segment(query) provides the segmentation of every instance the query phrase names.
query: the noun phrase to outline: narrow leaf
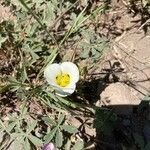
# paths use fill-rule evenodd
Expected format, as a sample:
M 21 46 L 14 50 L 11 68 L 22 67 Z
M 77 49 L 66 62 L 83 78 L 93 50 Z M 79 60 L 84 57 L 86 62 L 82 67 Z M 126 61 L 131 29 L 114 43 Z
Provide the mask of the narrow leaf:
M 58 120 L 58 125 L 60 125 L 63 121 L 65 119 L 65 115 L 61 113 Z
M 69 138 L 65 146 L 65 150 L 70 150 L 71 148 L 71 140 Z
M 75 127 L 71 125 L 64 125 L 63 124 L 62 129 L 72 134 L 74 134 L 78 132 L 78 129 Z
M 36 120 L 32 120 L 32 121 L 28 123 L 27 128 L 27 134 L 31 132 L 33 129 L 34 131 L 35 126 L 36 128 L 37 122 Z
M 43 145 L 42 141 L 38 138 L 30 134 L 28 137 L 31 142 L 36 146 L 42 146 Z
M 28 139 L 26 137 L 25 141 L 24 145 L 23 143 L 24 150 L 31 150 L 31 147 Z
M 62 146 L 63 138 L 62 132 L 61 132 L 59 128 L 56 133 L 56 137 L 55 140 L 56 146 L 60 148 Z
M 57 129 L 57 127 L 52 130 L 44 137 L 45 143 L 48 143 L 52 140 L 56 133 Z
M 50 125 L 56 125 L 56 123 L 52 118 L 48 117 L 43 117 L 42 120 L 43 120 L 45 124 Z

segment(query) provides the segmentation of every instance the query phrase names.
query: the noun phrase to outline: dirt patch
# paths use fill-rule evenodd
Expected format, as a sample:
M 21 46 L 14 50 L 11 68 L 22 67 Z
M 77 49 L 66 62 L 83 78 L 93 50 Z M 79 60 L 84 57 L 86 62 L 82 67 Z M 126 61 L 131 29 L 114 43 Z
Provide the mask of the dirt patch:
M 127 7 L 127 1 L 120 1 L 112 0 L 111 5 L 112 10 L 107 14 L 99 16 L 99 20 L 102 19 L 100 28 L 104 35 L 111 39 L 112 43 L 111 42 L 112 51 L 104 56 L 100 61 L 100 63 L 96 69 L 91 71 L 92 74 L 97 74 L 97 76 L 99 72 L 99 77 L 104 78 L 108 83 L 112 83 L 117 82 L 125 83 L 127 88 L 132 88 L 132 92 L 134 96 L 137 101 L 136 104 L 138 104 L 140 100 L 150 93 L 150 49 L 149 51 L 150 43 L 150 37 L 147 32 L 145 35 L 144 27 L 150 22 L 147 19 L 144 24 L 141 24 L 141 17 L 142 17 L 140 13 L 135 15 L 133 9 Z M 116 89 L 112 89 L 109 91 L 116 93 Z M 128 95 L 125 91 L 124 95 Z M 123 90 L 122 93 L 123 94 Z
M 147 95 L 150 91 L 150 49 L 149 51 L 150 43 L 150 38 L 149 36 L 145 36 L 143 32 L 141 30 L 138 34 L 133 28 L 133 30 L 126 34 L 117 42 L 116 41 L 113 47 L 115 52 L 116 53 L 114 53 L 119 60 L 123 65 L 127 73 L 128 78 L 132 81 L 133 84 L 135 89 L 137 89 L 137 95 L 139 98 L 143 98 L 143 96 Z
M 15 19 L 15 15 L 14 17 L 13 14 L 11 12 L 9 7 L 5 7 L 0 4 L 0 23 L 7 20 L 14 20 Z

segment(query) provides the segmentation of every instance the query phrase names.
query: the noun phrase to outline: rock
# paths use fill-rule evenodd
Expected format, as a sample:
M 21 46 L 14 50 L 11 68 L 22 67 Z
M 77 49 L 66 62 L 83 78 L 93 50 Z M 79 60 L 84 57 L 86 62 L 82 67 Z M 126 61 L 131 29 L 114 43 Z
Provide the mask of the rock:
M 109 106 L 113 107 L 115 109 L 116 113 L 123 114 L 128 114 L 132 113 L 133 106 L 138 105 L 140 102 L 140 100 L 133 94 L 132 89 L 128 86 L 126 84 L 117 82 L 118 83 L 113 83 L 111 84 L 107 87 L 105 89 L 100 95 L 101 99 L 96 105 L 97 105 L 101 104 L 99 105 Z
M 120 82 L 116 83 L 113 83 L 111 84 L 107 87 L 106 88 L 101 94 L 100 97 L 101 95 L 101 100 L 105 103 L 107 104 L 105 105 L 138 105 L 140 102 L 140 100 L 136 99 L 136 98 L 132 92 L 131 88 L 125 84 L 123 83 L 119 83 Z

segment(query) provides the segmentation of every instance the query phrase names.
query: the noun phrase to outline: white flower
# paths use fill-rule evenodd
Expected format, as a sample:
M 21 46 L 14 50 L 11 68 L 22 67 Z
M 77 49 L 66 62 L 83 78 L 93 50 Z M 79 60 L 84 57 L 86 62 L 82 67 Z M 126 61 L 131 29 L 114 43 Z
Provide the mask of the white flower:
M 60 64 L 58 64 L 56 63 L 48 65 L 45 69 L 44 72 L 44 76 L 49 84 L 54 88 L 57 95 L 64 97 L 71 94 L 75 91 L 76 85 L 79 79 L 79 72 L 78 68 L 74 63 L 70 62 L 64 62 Z

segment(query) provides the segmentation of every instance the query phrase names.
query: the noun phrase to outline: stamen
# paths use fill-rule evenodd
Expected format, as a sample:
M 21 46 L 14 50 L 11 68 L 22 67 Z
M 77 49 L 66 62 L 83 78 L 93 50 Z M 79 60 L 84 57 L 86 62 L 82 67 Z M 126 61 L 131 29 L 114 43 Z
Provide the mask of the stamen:
M 64 87 L 66 87 L 70 82 L 70 75 L 68 74 L 60 74 L 56 76 L 56 82 L 59 86 Z

